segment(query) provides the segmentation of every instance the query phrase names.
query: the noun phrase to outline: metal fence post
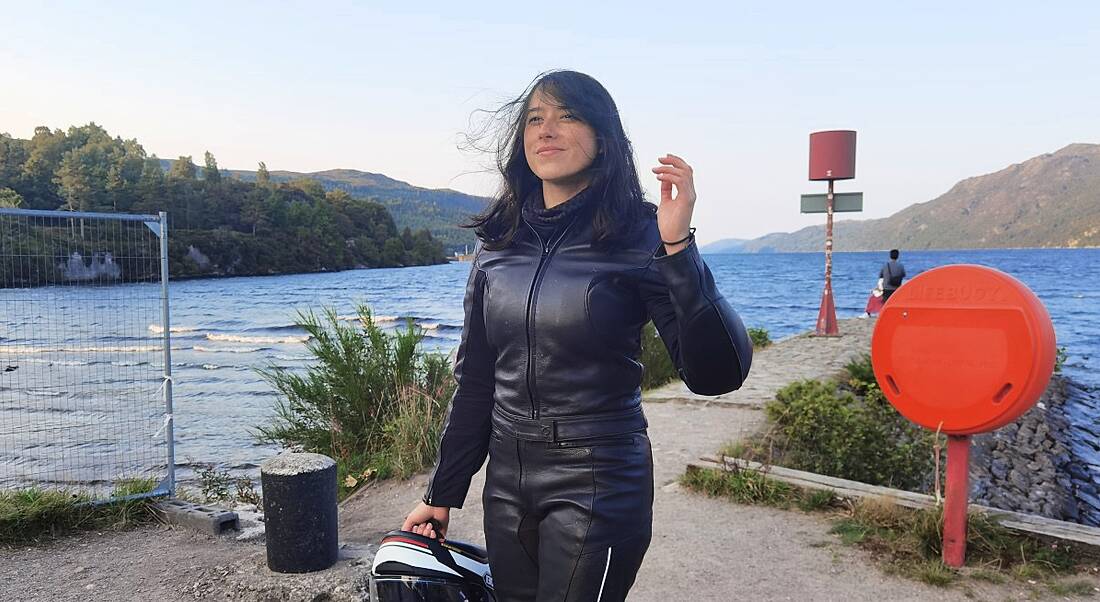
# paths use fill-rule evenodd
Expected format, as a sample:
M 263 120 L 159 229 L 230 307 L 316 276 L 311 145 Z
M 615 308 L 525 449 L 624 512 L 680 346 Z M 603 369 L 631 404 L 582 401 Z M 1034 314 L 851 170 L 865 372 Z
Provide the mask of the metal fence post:
M 168 287 L 169 277 L 167 212 L 159 212 L 161 279 L 162 322 L 163 333 L 164 379 L 164 398 L 166 418 L 166 438 L 168 455 L 166 483 L 169 496 L 175 496 L 174 415 L 172 394 L 173 390 L 171 352 L 171 335 L 169 309 L 169 292 Z

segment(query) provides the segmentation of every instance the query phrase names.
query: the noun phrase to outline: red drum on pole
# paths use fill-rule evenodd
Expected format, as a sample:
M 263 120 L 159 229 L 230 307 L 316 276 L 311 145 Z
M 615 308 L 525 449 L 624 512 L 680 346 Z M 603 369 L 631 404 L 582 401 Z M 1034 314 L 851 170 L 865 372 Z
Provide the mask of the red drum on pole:
M 856 132 L 851 130 L 833 130 L 811 133 L 810 142 L 809 180 L 813 181 L 853 179 L 855 175 L 856 141 Z

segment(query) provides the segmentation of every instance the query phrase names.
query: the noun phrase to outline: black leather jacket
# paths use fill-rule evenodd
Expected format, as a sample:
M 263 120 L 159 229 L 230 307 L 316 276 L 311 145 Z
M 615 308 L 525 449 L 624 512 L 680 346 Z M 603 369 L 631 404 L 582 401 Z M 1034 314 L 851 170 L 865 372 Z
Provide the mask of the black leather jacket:
M 576 425 L 607 418 L 625 424 L 618 416 L 640 415 L 640 389 L 643 367 L 637 360 L 642 326 L 652 318 L 684 382 L 695 393 L 714 396 L 739 388 L 749 372 L 753 348 L 741 320 L 719 292 L 694 243 L 677 253 L 665 256 L 653 211 L 646 211 L 646 221 L 624 246 L 604 251 L 591 246 L 591 220 L 582 212 L 552 240 L 544 240 L 531 226 L 522 226 L 510 247 L 494 252 L 478 245 L 465 294 L 465 320 L 455 368 L 457 387 L 446 418 L 438 461 L 424 499 L 431 506 L 462 507 L 471 479 L 485 460 L 492 414 L 541 426 L 547 440 L 556 440 L 558 423 Z M 643 417 L 631 430 L 646 427 Z

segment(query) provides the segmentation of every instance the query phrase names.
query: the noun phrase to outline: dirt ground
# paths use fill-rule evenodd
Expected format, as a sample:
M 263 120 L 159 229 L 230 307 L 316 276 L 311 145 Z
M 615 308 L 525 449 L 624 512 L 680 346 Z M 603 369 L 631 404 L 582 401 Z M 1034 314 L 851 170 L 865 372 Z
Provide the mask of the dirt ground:
M 655 474 L 654 537 L 629 599 L 640 601 L 810 600 L 814 601 L 899 600 L 930 601 L 1063 599 L 1030 585 L 973 583 L 966 588 L 939 588 L 885 574 L 867 553 L 841 544 L 837 536 L 829 533 L 830 521 L 821 515 L 734 504 L 681 490 L 676 481 L 688 461 L 714 451 L 739 433 L 754 432 L 763 417 L 759 410 L 714 404 L 655 403 L 646 405 L 654 454 Z M 423 492 L 426 480 L 423 476 L 400 483 L 384 483 L 349 500 L 341 511 L 341 533 L 347 540 L 374 541 L 399 522 Z M 453 512 L 450 538 L 482 543 L 484 539 L 480 494 L 484 474 L 476 475 L 465 508 Z M 1100 577 L 1088 577 L 1100 589 Z
M 810 600 L 814 601 L 901 600 L 1004 600 L 1063 599 L 1041 585 L 1014 582 L 937 588 L 884 573 L 867 553 L 840 544 L 825 516 L 734 504 L 681 490 L 676 481 L 689 460 L 714 452 L 724 443 L 755 431 L 763 421 L 759 403 L 775 391 L 763 386 L 735 400 L 710 400 L 665 392 L 660 403 L 646 403 L 654 454 L 656 490 L 653 540 L 629 599 L 640 601 Z M 350 497 L 340 508 L 340 533 L 344 557 L 333 569 L 307 575 L 280 575 L 267 570 L 262 539 L 240 542 L 232 536 L 210 537 L 175 528 L 152 526 L 122 533 L 85 534 L 34 547 L 0 550 L 0 600 L 82 601 L 87 600 L 366 600 L 366 576 L 376 543 L 385 532 L 396 527 L 424 491 L 425 476 L 408 480 L 376 483 Z M 828 341 L 796 336 L 757 354 L 752 377 L 780 384 L 792 358 L 811 358 L 806 345 L 830 345 L 837 351 L 860 352 L 871 331 L 867 323 L 841 323 L 846 336 Z M 454 511 L 450 536 L 454 539 L 484 542 L 480 497 L 483 473 L 475 478 L 465 509 Z M 837 358 L 833 354 L 817 368 L 822 376 L 834 372 Z M 1097 590 L 1100 597 L 1100 576 L 1085 576 Z

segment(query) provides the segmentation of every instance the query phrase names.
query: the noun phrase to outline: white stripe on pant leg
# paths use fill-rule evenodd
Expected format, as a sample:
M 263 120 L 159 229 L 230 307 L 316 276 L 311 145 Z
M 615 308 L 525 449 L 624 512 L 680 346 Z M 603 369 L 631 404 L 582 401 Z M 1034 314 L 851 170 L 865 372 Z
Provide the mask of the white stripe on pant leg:
M 602 598 L 602 593 L 606 582 L 607 574 L 608 574 L 611 560 L 612 549 L 613 548 L 609 547 L 605 569 L 601 583 L 600 589 L 597 597 L 596 602 L 600 602 Z

